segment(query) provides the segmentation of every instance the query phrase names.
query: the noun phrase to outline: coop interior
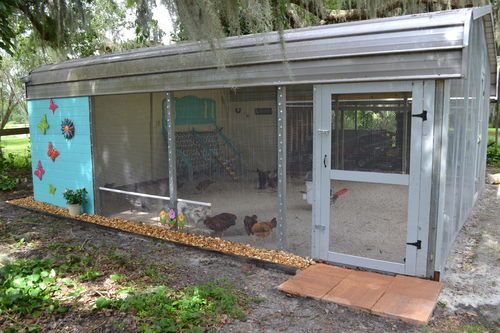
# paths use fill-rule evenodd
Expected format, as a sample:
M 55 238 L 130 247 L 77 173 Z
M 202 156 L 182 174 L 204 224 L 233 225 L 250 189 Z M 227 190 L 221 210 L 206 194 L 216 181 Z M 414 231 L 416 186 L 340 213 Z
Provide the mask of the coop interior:
M 275 87 L 185 91 L 172 93 L 176 156 L 177 215 L 173 226 L 169 208 L 168 153 L 168 127 L 164 93 L 134 94 L 93 97 L 93 132 L 95 181 L 99 189 L 97 207 L 99 214 L 176 228 L 183 232 L 210 235 L 259 247 L 274 248 L 278 247 L 277 222 L 278 213 L 277 168 L 277 100 Z M 388 239 L 397 232 L 402 241 L 406 234 L 407 187 L 346 181 L 332 181 L 331 246 L 340 252 L 377 258 L 401 258 L 400 244 L 394 245 Z M 404 105 L 367 105 L 348 99 L 343 106 L 337 98 L 332 105 L 334 115 L 332 144 L 332 169 L 407 173 L 408 128 L 409 118 L 403 115 L 408 109 L 407 98 Z M 302 256 L 311 256 L 312 210 L 313 102 L 312 86 L 288 86 L 286 108 L 286 249 Z M 347 189 L 334 200 L 335 192 Z

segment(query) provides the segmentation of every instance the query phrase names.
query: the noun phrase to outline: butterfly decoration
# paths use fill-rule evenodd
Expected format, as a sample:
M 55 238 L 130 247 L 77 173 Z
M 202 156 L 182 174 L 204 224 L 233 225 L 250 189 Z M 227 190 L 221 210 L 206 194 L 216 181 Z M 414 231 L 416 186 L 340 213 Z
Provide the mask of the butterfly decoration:
M 51 161 L 55 161 L 55 159 L 61 154 L 53 147 L 52 142 L 49 142 L 48 145 L 48 150 L 47 155 L 53 160 Z
M 55 188 L 52 184 L 47 185 L 49 186 L 49 192 L 50 194 L 55 195 L 56 190 L 56 186 Z
M 45 135 L 48 128 L 49 128 L 49 123 L 48 125 L 46 114 L 44 114 L 41 119 L 37 126 L 37 127 L 41 133 Z
M 69 119 L 65 118 L 62 122 L 61 125 L 61 129 L 63 136 L 67 139 L 71 139 L 73 138 L 75 134 L 75 130 L 73 122 Z
M 45 172 L 41 163 L 41 161 L 38 161 L 37 167 L 35 171 L 34 170 L 34 175 L 40 179 L 38 180 L 42 180 L 43 176 Z
M 58 107 L 59 106 L 55 103 L 54 102 L 51 98 L 49 104 L 49 108 L 54 114 L 55 112 Z

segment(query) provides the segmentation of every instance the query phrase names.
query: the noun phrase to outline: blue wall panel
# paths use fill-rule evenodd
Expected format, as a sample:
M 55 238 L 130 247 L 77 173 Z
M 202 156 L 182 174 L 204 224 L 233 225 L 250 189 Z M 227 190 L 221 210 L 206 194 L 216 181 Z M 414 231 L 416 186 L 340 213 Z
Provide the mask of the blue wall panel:
M 28 107 L 32 153 L 32 161 L 33 173 L 40 160 L 45 171 L 42 180 L 33 175 L 33 188 L 35 200 L 65 208 L 67 206 L 62 194 L 65 189 L 74 189 L 84 187 L 88 191 L 87 203 L 83 208 L 84 212 L 94 213 L 93 178 L 90 131 L 90 110 L 88 97 L 80 97 L 76 98 L 57 98 L 52 100 L 58 107 L 54 113 L 49 109 L 50 99 L 28 101 Z M 69 140 L 65 139 L 61 132 L 61 122 L 66 118 L 72 120 L 75 127 L 75 136 Z M 45 113 L 49 126 L 45 135 L 41 133 L 37 126 Z M 48 142 L 52 142 L 53 146 L 60 154 L 53 162 L 48 155 Z M 49 184 L 56 188 L 55 194 L 49 193 Z

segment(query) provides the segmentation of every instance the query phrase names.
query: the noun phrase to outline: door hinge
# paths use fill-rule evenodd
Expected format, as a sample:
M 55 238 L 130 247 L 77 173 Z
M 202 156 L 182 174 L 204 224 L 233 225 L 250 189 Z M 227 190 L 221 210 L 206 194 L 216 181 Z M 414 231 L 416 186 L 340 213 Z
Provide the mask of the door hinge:
M 423 112 L 419 114 L 412 115 L 412 117 L 418 117 L 422 118 L 423 121 L 426 121 L 427 119 L 427 111 L 425 110 L 423 110 Z
M 421 240 L 417 240 L 416 242 L 410 242 L 405 244 L 410 245 L 417 247 L 417 249 L 421 249 L 421 242 L 422 244 Z
M 314 228 L 321 231 L 323 231 L 327 228 L 323 225 L 314 225 Z

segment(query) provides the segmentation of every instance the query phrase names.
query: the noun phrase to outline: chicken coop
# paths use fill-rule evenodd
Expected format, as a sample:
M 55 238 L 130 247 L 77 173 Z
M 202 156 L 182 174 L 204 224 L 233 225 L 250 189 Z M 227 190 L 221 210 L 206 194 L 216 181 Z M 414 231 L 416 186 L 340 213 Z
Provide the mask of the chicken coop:
M 38 67 L 25 78 L 29 113 L 33 160 L 34 199 L 65 208 L 63 190 L 85 187 L 89 193 L 85 212 L 173 228 L 181 232 L 201 234 L 268 248 L 277 248 L 328 262 L 386 272 L 433 278 L 442 272 L 448 252 L 482 190 L 484 184 L 489 99 L 497 94 L 496 58 L 491 6 L 313 27 L 221 39 L 213 43 L 191 42 L 74 60 Z

